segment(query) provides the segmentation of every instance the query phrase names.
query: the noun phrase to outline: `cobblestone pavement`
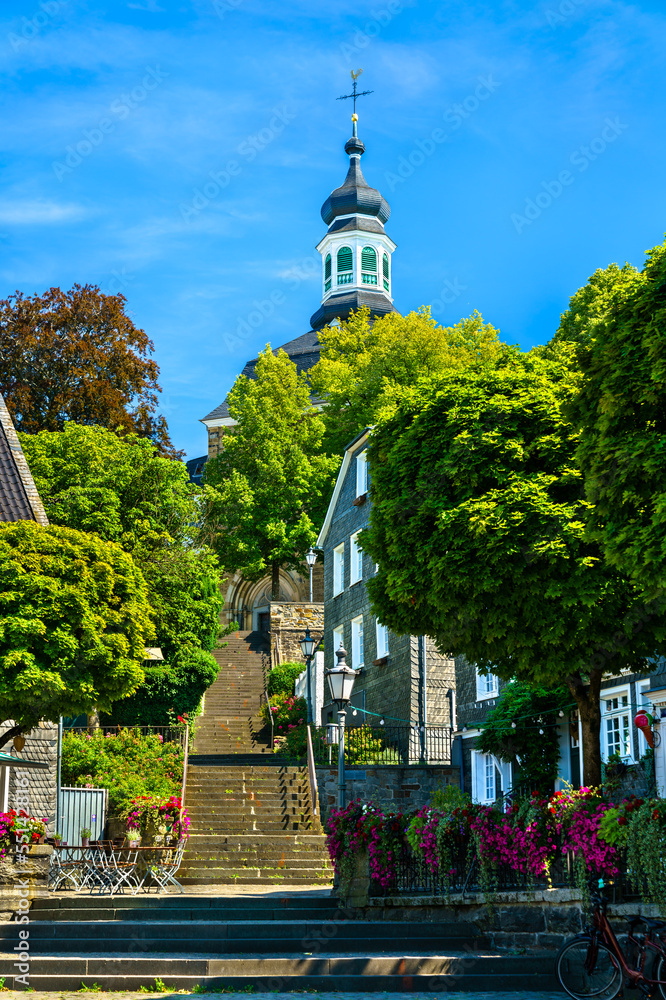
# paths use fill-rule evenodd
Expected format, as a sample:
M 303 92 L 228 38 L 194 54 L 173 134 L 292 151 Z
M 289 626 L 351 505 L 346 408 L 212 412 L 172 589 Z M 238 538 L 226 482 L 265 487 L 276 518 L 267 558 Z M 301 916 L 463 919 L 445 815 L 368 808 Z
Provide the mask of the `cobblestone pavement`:
M 207 994 L 128 992 L 93 992 L 92 995 L 98 1000 L 146 1000 L 147 996 L 158 1000 L 195 995 L 202 1000 L 223 997 L 227 1000 L 247 1000 L 249 995 L 254 1000 L 294 1000 L 295 995 L 304 993 L 307 991 L 295 991 L 291 993 L 213 993 Z M 319 1000 L 442 1000 L 444 993 L 417 992 L 410 993 L 390 992 L 317 992 L 312 994 Z M 539 993 L 520 991 L 516 992 L 471 993 L 465 992 L 454 994 L 462 1000 L 562 1000 L 564 992 Z M 83 992 L 40 992 L 36 994 L 35 1000 L 81 1000 Z M 26 1000 L 26 994 L 22 991 L 2 991 L 2 1000 Z

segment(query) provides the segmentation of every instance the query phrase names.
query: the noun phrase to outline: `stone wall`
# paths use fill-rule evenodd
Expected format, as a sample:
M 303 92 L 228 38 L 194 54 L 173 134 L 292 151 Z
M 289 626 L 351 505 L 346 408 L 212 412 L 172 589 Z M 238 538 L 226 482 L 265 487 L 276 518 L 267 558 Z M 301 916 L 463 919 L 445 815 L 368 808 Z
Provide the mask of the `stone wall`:
M 26 808 L 30 815 L 40 818 L 48 818 L 47 832 L 52 835 L 55 831 L 57 773 L 57 746 L 58 728 L 56 723 L 40 722 L 36 728 L 25 735 L 25 747 L 20 754 L 15 751 L 11 751 L 17 758 L 17 766 L 8 768 L 7 808 L 12 809 Z M 48 763 L 49 769 L 20 769 L 20 757 Z M 17 800 L 17 775 L 22 780 L 21 795 L 27 795 L 28 806 L 24 808 Z M 11 745 L 4 748 L 7 752 L 11 750 Z M 3 726 L 4 731 L 11 722 Z
M 390 765 L 346 767 L 346 795 L 348 803 L 358 798 L 364 801 L 372 801 L 389 809 L 407 811 L 420 809 L 429 802 L 432 794 L 437 788 L 459 784 L 459 768 L 450 766 Z M 330 809 L 337 802 L 337 767 L 317 767 L 318 794 L 323 823 Z M 333 747 L 334 760 L 337 754 L 337 747 Z
M 341 908 L 349 918 L 375 921 L 466 922 L 475 926 L 479 933 L 487 937 L 489 949 L 556 950 L 565 941 L 581 931 L 588 923 L 578 890 L 562 889 L 521 891 L 497 893 L 493 897 L 493 905 L 489 906 L 481 893 L 445 896 L 404 896 L 373 898 L 364 893 L 364 878 L 356 877 L 348 897 L 341 899 Z M 619 933 L 626 929 L 625 916 L 636 911 L 636 903 L 620 903 L 609 905 L 609 916 Z M 659 917 L 658 907 L 643 903 L 640 909 L 645 915 Z
M 310 628 L 310 635 L 318 639 L 324 634 L 324 603 L 294 602 L 270 602 L 271 665 L 275 665 L 275 646 L 277 641 L 280 662 L 292 661 L 305 663 L 299 643 L 304 637 L 306 628 Z

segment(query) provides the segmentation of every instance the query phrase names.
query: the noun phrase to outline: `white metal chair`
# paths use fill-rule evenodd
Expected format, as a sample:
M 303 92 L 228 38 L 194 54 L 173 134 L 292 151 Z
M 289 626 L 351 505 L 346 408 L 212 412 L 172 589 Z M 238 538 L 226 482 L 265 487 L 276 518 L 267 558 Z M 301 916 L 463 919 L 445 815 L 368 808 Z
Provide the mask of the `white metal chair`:
M 181 864 L 186 843 L 186 837 L 179 841 L 178 845 L 163 852 L 160 860 L 147 864 L 145 874 L 141 884 L 136 890 L 134 894 L 142 887 L 146 891 L 150 891 L 145 885 L 145 880 L 149 876 L 157 883 L 158 891 L 165 891 L 169 885 L 174 885 L 183 893 L 184 889 L 175 876 Z

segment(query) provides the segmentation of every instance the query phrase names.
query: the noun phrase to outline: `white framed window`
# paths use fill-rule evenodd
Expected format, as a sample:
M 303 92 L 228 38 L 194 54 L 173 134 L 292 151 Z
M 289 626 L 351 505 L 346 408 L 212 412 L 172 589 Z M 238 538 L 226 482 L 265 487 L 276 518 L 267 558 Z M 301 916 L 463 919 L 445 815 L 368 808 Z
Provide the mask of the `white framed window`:
M 358 532 L 350 536 L 350 585 L 358 582 L 362 580 L 363 572 L 363 556 L 362 551 L 358 543 Z
M 363 615 L 351 620 L 352 646 L 352 666 L 355 670 L 363 667 L 364 663 Z
M 363 450 L 356 458 L 356 497 L 364 495 L 368 490 L 367 452 Z
M 333 595 L 335 596 L 341 593 L 344 589 L 344 542 L 334 549 L 333 556 Z
M 481 674 L 477 667 L 476 674 L 477 701 L 493 698 L 497 697 L 499 692 L 499 679 L 494 674 Z
M 387 627 L 381 624 L 377 618 L 376 623 L 377 658 L 379 659 L 386 656 L 389 654 L 389 636 Z
M 628 688 L 624 689 L 614 689 L 601 693 L 601 702 L 602 718 L 601 722 L 602 748 L 602 756 L 605 762 L 612 755 L 619 755 L 625 762 L 633 761 L 633 745 L 631 724 L 631 707 Z
M 336 653 L 340 646 L 344 646 L 344 630 L 343 626 L 339 626 L 333 629 L 333 667 L 337 665 L 337 660 Z
M 491 804 L 495 802 L 498 792 L 496 767 L 494 758 L 490 755 L 485 754 L 472 750 L 471 755 L 472 785 L 472 798 L 475 803 L 486 804 Z

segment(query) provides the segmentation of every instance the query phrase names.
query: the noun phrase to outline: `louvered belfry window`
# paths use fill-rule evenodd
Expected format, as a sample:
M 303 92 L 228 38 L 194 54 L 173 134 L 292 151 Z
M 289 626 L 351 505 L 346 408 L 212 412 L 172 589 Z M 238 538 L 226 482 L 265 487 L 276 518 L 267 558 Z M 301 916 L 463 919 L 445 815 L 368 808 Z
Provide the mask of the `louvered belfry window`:
M 384 253 L 383 258 L 383 285 L 385 290 L 389 292 L 389 259 L 388 254 Z
M 337 255 L 337 284 L 343 284 L 353 283 L 353 256 L 351 248 L 344 246 L 339 249 Z
M 331 282 L 332 262 L 331 255 L 332 254 L 328 253 L 325 259 L 324 275 L 325 291 L 329 291 L 331 287 Z
M 362 249 L 361 258 L 362 283 L 376 285 L 377 283 L 377 255 L 375 250 L 372 246 L 367 246 Z

